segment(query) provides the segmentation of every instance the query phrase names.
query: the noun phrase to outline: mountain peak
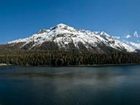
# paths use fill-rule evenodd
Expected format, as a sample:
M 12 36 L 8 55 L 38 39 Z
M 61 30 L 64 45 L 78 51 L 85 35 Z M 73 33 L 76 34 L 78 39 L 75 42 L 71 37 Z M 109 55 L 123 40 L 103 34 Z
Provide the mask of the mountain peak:
M 128 34 L 125 38 L 130 41 L 134 42 L 138 42 L 139 44 L 140 40 L 140 33 L 139 35 L 137 31 L 136 31 L 132 34 Z
M 51 30 L 65 30 L 72 31 L 76 31 L 76 29 L 75 28 L 65 24 L 61 23 L 59 24 L 58 24 L 54 27 L 51 28 Z
M 135 34 L 130 34 L 125 37 L 127 38 L 140 38 L 140 36 L 136 30 L 134 33 Z
M 55 26 L 60 27 L 62 28 L 63 27 L 69 27 L 69 26 L 63 23 L 58 24 Z
M 137 31 L 136 30 L 134 33 L 134 37 L 137 37 L 138 39 L 139 35 Z
M 127 44 L 116 39 L 115 39 L 105 32 L 93 32 L 85 30 L 80 30 L 62 23 L 58 24 L 54 27 L 48 29 L 44 29 L 42 30 L 38 33 L 36 33 L 31 36 L 26 38 L 8 42 L 8 44 L 12 44 L 14 45 L 18 43 L 23 44 L 19 47 L 22 48 L 29 49 L 38 48 L 38 47 L 42 48 L 42 47 L 46 49 L 51 48 L 50 43 L 52 44 L 53 43 L 55 47 L 55 48 L 68 50 L 75 49 L 79 50 L 79 51 L 84 49 L 84 50 L 96 52 L 103 52 L 107 53 L 106 50 L 111 48 L 112 49 L 122 51 L 127 50 L 125 51 L 132 52 L 136 50 L 134 49 L 136 48 L 132 47 L 136 45 L 131 46 Z

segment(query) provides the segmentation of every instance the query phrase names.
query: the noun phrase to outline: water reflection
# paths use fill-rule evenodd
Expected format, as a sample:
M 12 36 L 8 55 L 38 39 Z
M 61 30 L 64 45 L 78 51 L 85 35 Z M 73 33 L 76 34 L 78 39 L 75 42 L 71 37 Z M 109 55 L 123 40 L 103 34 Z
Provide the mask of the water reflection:
M 0 95 L 0 104 L 5 105 L 41 105 L 97 105 L 139 105 L 140 101 L 139 102 L 140 96 L 140 82 L 139 84 L 140 75 L 139 66 L 134 66 L 126 67 L 128 66 L 121 67 L 116 67 L 81 67 L 83 68 L 77 67 L 67 67 L 69 68 L 63 67 L 58 68 L 40 67 L 11 67 L 5 70 L 0 68 Z

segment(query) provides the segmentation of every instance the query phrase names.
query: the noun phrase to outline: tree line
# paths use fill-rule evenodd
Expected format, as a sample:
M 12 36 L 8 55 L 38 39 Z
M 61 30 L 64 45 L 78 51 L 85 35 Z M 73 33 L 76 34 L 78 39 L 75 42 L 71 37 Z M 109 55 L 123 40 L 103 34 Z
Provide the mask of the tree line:
M 140 54 L 134 53 L 129 53 L 117 52 L 113 52 L 109 54 L 94 54 L 89 52 L 85 53 L 84 52 L 80 53 L 81 52 L 76 52 L 58 51 L 5 51 L 7 52 L 2 51 L 1 53 L 0 51 L 0 63 L 12 64 L 14 65 L 37 66 L 45 65 L 48 66 L 62 66 L 79 65 L 88 65 L 105 64 L 140 64 Z

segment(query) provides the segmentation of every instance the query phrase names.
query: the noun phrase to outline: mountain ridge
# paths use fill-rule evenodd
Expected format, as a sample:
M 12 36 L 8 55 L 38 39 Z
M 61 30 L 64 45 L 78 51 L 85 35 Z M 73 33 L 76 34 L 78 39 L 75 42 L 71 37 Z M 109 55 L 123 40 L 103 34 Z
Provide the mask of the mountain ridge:
M 114 50 L 129 52 L 134 52 L 138 50 L 136 49 L 140 49 L 136 43 L 131 43 L 122 41 L 113 37 L 105 32 L 97 32 L 86 30 L 80 30 L 62 23 L 48 29 L 43 29 L 29 37 L 12 41 L 8 42 L 8 44 L 12 46 L 17 46 L 15 45 L 20 44 L 19 48 L 28 50 L 35 49 L 42 49 L 50 50 L 52 46 L 53 48 L 57 50 L 63 49 L 64 50 L 77 50 L 81 51 L 82 50 L 98 53 L 106 53 L 110 52 Z M 111 51 L 109 51 L 110 49 Z
M 124 38 L 128 40 L 136 43 L 140 43 L 140 33 L 139 35 L 137 31 L 136 31 L 132 34 L 125 35 L 127 36 Z

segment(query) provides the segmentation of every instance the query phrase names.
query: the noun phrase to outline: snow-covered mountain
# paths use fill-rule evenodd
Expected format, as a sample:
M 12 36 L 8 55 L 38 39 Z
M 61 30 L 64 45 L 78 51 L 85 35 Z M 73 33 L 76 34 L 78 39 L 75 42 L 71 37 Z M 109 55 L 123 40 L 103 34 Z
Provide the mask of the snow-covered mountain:
M 127 43 L 115 38 L 104 32 L 93 32 L 86 30 L 82 30 L 76 29 L 67 25 L 63 24 L 59 24 L 49 29 L 45 29 L 41 30 L 37 33 L 36 33 L 31 36 L 27 38 L 20 39 L 8 42 L 8 44 L 12 46 L 19 45 L 20 48 L 25 49 L 29 49 L 27 50 L 34 49 L 55 49 L 74 50 L 78 50 L 89 51 L 97 53 L 105 53 L 110 52 L 114 50 L 122 51 L 133 52 L 137 50 L 135 49 L 140 49 L 140 44 L 136 45 L 135 43 Z
M 125 39 L 131 41 L 131 42 L 140 43 L 140 33 L 139 35 L 137 31 L 135 31 L 134 34 L 130 34 L 125 37 Z

